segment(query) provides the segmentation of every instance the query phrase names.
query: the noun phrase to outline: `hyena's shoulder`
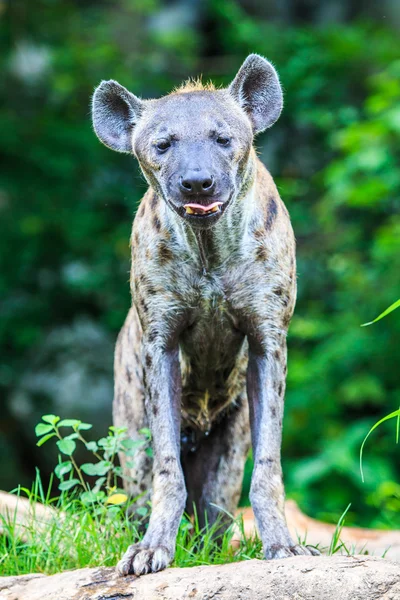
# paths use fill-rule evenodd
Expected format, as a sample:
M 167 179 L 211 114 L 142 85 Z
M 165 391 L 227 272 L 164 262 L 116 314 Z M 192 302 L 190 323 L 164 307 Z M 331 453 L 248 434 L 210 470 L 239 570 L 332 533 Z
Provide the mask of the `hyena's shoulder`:
M 246 248 L 246 258 L 241 273 L 235 272 L 235 280 L 247 282 L 245 289 L 251 289 L 251 295 L 257 306 L 257 310 L 262 312 L 261 306 L 265 306 L 268 311 L 269 304 L 265 300 L 265 291 L 275 290 L 277 296 L 284 304 L 283 308 L 289 322 L 292 311 L 296 292 L 296 276 L 295 239 L 288 212 L 281 198 L 271 175 L 261 161 L 257 159 L 256 170 L 255 199 L 255 209 L 250 225 L 249 237 L 250 241 Z
M 263 233 L 281 235 L 286 230 L 290 237 L 294 238 L 288 211 L 280 196 L 275 183 L 271 175 L 261 160 L 256 158 L 256 185 L 255 189 L 257 209 L 257 222 Z

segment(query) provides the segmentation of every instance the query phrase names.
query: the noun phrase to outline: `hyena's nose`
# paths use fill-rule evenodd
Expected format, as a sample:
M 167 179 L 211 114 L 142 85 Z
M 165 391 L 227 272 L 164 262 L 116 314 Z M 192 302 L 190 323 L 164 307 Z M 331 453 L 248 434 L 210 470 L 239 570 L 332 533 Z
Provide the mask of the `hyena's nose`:
M 192 171 L 191 173 L 186 175 L 185 177 L 181 176 L 179 180 L 179 187 L 182 193 L 186 195 L 201 194 L 212 195 L 214 191 L 215 187 L 215 181 L 213 177 L 201 171 Z

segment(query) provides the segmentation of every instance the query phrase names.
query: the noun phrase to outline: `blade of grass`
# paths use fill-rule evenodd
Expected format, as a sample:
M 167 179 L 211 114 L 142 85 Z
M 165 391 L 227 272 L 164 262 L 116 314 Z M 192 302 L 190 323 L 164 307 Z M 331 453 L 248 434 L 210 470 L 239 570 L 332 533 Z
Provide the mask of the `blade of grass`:
M 395 417 L 398 421 L 400 417 L 400 407 L 399 409 L 387 415 L 374 424 L 369 431 L 365 437 L 361 445 L 360 450 L 360 471 L 362 480 L 364 483 L 364 476 L 362 464 L 363 454 L 363 450 L 366 442 L 371 433 L 380 425 L 384 422 Z M 397 420 L 396 442 L 398 441 L 399 431 L 399 424 Z
M 400 307 L 400 299 L 399 299 L 390 306 L 377 317 L 373 320 L 369 322 L 362 324 L 361 327 L 369 326 L 370 325 L 380 320 L 392 312 L 396 309 Z
M 340 517 L 337 524 L 334 532 L 332 538 L 328 553 L 331 556 L 343 547 L 344 547 L 347 553 L 349 553 L 344 543 L 342 541 L 339 545 L 340 540 L 340 536 L 343 528 L 345 517 L 349 509 L 350 509 L 351 503 L 350 503 Z

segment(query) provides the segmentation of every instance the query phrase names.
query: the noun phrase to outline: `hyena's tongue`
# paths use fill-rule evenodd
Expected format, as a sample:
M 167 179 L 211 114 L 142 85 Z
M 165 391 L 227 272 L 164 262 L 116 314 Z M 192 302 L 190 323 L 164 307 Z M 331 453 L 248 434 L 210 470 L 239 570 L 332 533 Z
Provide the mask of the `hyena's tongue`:
M 223 203 L 218 201 L 206 206 L 200 204 L 194 203 L 189 203 L 184 205 L 187 214 L 199 214 L 201 215 L 209 213 L 217 212 L 219 208 Z

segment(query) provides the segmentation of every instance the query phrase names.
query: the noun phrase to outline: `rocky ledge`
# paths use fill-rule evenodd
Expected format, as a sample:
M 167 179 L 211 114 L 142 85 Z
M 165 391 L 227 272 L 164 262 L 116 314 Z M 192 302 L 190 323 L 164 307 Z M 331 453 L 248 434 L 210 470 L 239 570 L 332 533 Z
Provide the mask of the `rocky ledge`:
M 181 569 L 175 568 L 138 578 L 131 576 L 125 578 L 117 577 L 113 568 L 86 568 L 48 576 L 38 574 L 0 578 L 0 600 L 379 600 L 400 600 L 400 564 L 390 560 L 366 556 L 336 556 L 330 557 L 296 557 L 282 560 L 268 561 L 253 560 L 216 566 L 204 566 Z

